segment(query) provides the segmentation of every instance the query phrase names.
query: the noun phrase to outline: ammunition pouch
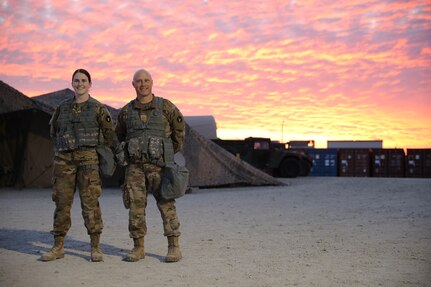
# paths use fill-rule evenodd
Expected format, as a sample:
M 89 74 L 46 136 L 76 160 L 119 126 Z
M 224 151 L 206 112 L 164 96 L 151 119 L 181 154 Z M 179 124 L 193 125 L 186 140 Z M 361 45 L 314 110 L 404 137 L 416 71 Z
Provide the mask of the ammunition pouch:
M 165 165 L 164 156 L 164 142 L 162 138 L 155 136 L 150 136 L 143 134 L 137 137 L 134 137 L 128 140 L 126 149 L 128 154 L 128 159 L 132 162 L 151 163 L 161 167 Z
M 129 159 L 132 161 L 137 161 L 142 159 L 142 154 L 143 142 L 144 138 L 142 136 L 140 137 L 135 137 L 130 139 L 127 144 L 127 148 Z

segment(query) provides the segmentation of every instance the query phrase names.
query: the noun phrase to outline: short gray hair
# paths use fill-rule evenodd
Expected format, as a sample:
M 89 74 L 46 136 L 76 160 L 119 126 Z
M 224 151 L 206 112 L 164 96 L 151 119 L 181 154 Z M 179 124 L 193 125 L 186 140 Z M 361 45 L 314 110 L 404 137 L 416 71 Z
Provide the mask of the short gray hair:
M 150 79 L 152 79 L 152 78 L 151 74 L 146 70 L 144 69 L 140 69 L 136 71 L 133 77 L 133 81 L 135 80 L 138 74 L 143 73 L 144 73 L 149 76 Z

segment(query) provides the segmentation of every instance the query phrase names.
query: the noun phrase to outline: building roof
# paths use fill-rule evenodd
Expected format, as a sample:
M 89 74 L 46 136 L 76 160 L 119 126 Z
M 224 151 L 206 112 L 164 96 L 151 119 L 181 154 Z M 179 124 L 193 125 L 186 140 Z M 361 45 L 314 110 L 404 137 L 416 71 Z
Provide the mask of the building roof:
M 382 148 L 383 146 L 383 140 L 340 140 L 336 141 L 328 141 L 327 143 L 327 147 L 330 148 Z
M 209 116 L 184 116 L 186 123 L 203 136 L 207 139 L 217 139 L 217 129 L 215 119 L 212 115 L 207 115 Z

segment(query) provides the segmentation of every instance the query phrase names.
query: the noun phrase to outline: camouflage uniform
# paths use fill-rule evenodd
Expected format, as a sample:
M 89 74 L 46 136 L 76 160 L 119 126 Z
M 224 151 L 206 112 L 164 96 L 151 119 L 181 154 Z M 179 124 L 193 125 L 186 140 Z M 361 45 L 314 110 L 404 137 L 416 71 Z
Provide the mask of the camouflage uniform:
M 145 215 L 145 210 L 147 203 L 147 194 L 150 189 L 157 202 L 157 206 L 161 214 L 164 230 L 164 235 L 168 237 L 180 235 L 179 227 L 180 223 L 176 211 L 175 200 L 162 200 L 157 193 L 161 180 L 162 168 L 163 163 L 161 164 L 144 157 L 139 159 L 130 158 L 130 154 L 128 160 L 128 165 L 126 169 L 124 189 L 128 197 L 129 207 L 129 227 L 130 237 L 135 239 L 145 237 L 147 230 Z M 174 104 L 167 99 L 163 99 L 163 125 L 166 138 L 172 140 L 173 150 L 174 153 L 180 151 L 184 142 L 185 134 L 185 126 L 182 114 Z M 128 137 L 128 121 L 131 107 L 138 112 L 139 117 L 143 124 L 148 124 L 150 118 L 156 107 L 156 96 L 151 103 L 143 104 L 136 100 L 131 101 L 130 103 L 122 108 L 119 114 L 116 128 L 116 132 L 119 142 L 127 141 L 130 146 L 130 134 Z
M 70 212 L 76 188 L 78 186 L 83 217 L 88 234 L 101 234 L 103 227 L 103 223 L 98 199 L 101 194 L 101 180 L 99 172 L 99 163 L 96 148 L 98 144 L 112 145 L 115 134 L 111 117 L 105 106 L 91 97 L 88 101 L 81 103 L 75 103 L 73 99 L 64 101 L 55 111 L 50 122 L 51 128 L 51 136 L 55 144 L 54 170 L 52 199 L 56 205 L 53 228 L 51 232 L 54 236 L 65 236 L 71 226 Z

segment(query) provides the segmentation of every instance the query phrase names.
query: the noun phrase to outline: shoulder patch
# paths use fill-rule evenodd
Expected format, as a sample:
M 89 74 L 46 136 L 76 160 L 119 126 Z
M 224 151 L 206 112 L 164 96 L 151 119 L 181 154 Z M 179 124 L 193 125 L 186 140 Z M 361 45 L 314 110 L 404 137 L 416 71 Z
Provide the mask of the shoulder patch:
M 183 121 L 182 117 L 180 116 L 177 117 L 177 122 L 180 123 Z
M 105 118 L 105 119 L 107 122 L 111 122 L 111 118 L 110 115 L 107 115 Z

